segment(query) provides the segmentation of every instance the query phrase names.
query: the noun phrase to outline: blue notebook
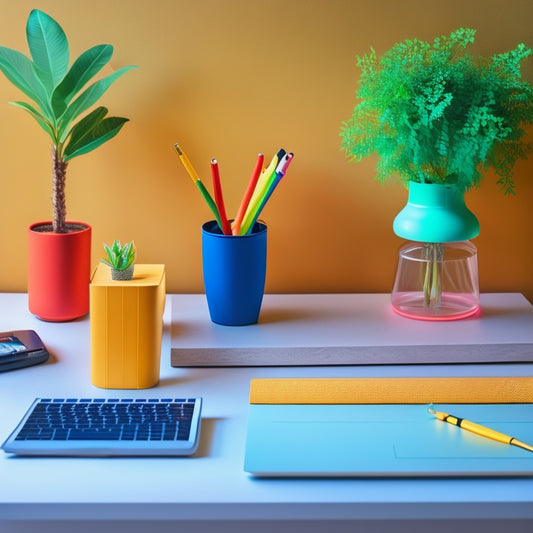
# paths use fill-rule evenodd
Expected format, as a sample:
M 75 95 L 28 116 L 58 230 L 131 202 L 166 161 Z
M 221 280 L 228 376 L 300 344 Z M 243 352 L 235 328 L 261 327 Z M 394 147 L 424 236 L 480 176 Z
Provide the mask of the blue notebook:
M 485 438 L 434 418 L 427 410 L 428 405 L 336 405 L 250 404 L 249 411 L 244 470 L 256 476 L 378 476 L 382 477 L 407 476 L 533 476 L 533 452 Z M 528 404 L 437 404 L 435 408 L 489 427 L 533 445 L 533 404 Z

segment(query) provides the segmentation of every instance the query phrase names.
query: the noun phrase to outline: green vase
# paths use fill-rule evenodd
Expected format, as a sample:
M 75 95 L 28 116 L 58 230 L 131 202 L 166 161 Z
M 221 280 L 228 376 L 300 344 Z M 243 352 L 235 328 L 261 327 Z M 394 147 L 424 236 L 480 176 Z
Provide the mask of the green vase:
M 479 223 L 476 217 L 467 207 L 464 200 L 464 194 L 452 186 L 446 185 L 410 182 L 408 201 L 406 205 L 396 217 L 393 224 L 393 231 L 400 237 L 413 241 L 437 243 L 454 242 L 470 240 L 478 235 L 480 230 Z

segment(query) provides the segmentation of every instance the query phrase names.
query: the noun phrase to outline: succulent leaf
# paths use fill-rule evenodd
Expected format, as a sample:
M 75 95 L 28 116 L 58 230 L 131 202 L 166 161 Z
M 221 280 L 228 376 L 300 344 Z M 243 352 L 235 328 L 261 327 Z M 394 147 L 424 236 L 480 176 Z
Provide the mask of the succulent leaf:
M 120 241 L 115 239 L 111 247 L 106 244 L 104 246 L 107 258 L 105 257 L 100 261 L 116 270 L 125 270 L 135 262 L 135 250 L 133 240 L 123 246 L 121 245 Z

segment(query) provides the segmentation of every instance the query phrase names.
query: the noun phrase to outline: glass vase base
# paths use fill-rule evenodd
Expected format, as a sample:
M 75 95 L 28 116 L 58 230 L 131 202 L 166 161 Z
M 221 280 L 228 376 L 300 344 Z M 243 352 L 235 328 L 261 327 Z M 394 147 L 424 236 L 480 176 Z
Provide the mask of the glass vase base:
M 398 314 L 404 317 L 421 320 L 432 321 L 449 321 L 481 316 L 481 308 L 478 300 L 470 295 L 446 294 L 441 294 L 441 303 L 437 306 L 424 304 L 424 294 L 413 292 L 393 295 L 392 306 L 393 310 Z
M 439 321 L 456 320 L 480 315 L 479 287 L 476 248 L 469 240 L 451 243 L 407 242 L 400 249 L 395 281 L 391 296 L 391 301 L 394 311 L 405 317 L 422 320 Z

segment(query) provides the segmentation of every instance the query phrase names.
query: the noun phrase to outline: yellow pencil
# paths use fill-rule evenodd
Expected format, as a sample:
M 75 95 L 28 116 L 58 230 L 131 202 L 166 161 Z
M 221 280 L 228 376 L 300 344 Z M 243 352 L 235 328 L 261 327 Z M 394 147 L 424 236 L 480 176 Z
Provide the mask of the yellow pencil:
M 281 157 L 285 154 L 285 150 L 280 150 L 272 159 L 269 165 L 261 172 L 254 191 L 244 215 L 240 229 L 240 234 L 244 236 L 249 228 L 254 215 L 259 205 L 260 200 L 265 191 L 271 177 L 275 175 L 275 171 Z
M 438 419 L 444 421 L 481 436 L 503 443 L 517 446 L 526 450 L 533 452 L 533 447 L 514 438 L 489 428 L 449 414 L 444 412 L 436 411 L 430 407 L 428 411 Z
M 197 187 L 213 214 L 221 231 L 223 230 L 223 227 L 220 215 L 216 204 L 203 184 L 187 156 L 177 143 L 174 146 L 174 147 L 184 167 L 194 183 Z
M 177 153 L 184 167 L 194 183 L 196 184 L 197 181 L 201 181 L 199 177 L 187 156 L 180 146 L 176 143 L 174 146 Z

